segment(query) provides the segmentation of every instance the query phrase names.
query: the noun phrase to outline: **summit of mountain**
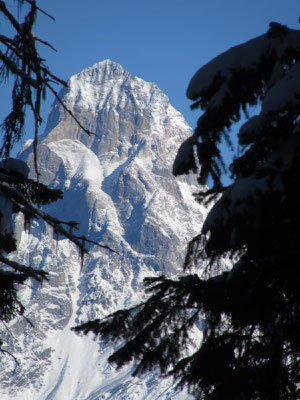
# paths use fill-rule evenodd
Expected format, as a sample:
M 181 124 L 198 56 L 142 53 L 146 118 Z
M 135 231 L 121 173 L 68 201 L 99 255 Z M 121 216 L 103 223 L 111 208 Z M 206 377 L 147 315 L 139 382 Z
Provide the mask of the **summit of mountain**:
M 41 286 L 35 283 L 24 288 L 20 293 L 27 308 L 27 315 L 33 326 L 20 319 L 14 320 L 9 327 L 10 333 L 2 331 L 12 346 L 8 349 L 21 361 L 18 367 L 9 359 L 2 359 L 0 397 L 4 400 L 13 399 L 32 400 L 45 399 L 49 400 L 136 399 L 187 399 L 188 394 L 176 392 L 172 381 L 159 379 L 156 372 L 140 380 L 130 376 L 132 366 L 118 372 L 105 361 L 113 348 L 105 343 L 99 344 L 88 337 L 77 337 L 70 329 L 73 325 L 95 318 L 100 318 L 116 310 L 137 303 L 144 298 L 143 279 L 147 276 L 180 274 L 188 242 L 199 232 L 207 210 L 195 202 L 192 194 L 196 189 L 191 176 L 176 179 L 172 174 L 172 165 L 179 147 L 193 132 L 182 115 L 171 106 L 167 96 L 153 83 L 134 78 L 117 63 L 106 59 L 71 77 L 68 82 L 69 86 L 60 92 L 60 98 L 84 127 L 93 133 L 89 137 L 55 99 L 50 110 L 46 127 L 38 146 L 38 162 L 41 181 L 53 188 L 62 189 L 64 198 L 44 209 L 55 217 L 65 221 L 76 220 L 79 224 L 78 235 L 86 237 L 95 242 L 107 245 L 119 253 L 112 253 L 91 243 L 87 244 L 89 252 L 84 258 L 82 267 L 78 249 L 66 239 L 57 238 L 50 228 L 34 221 L 29 232 L 24 231 L 24 225 L 20 216 L 15 217 L 19 246 L 14 258 L 49 272 L 50 281 Z M 27 141 L 20 152 L 20 158 L 27 162 L 34 178 L 32 141 Z M 195 341 L 202 333 L 195 326 Z M 19 340 L 10 340 L 10 334 Z

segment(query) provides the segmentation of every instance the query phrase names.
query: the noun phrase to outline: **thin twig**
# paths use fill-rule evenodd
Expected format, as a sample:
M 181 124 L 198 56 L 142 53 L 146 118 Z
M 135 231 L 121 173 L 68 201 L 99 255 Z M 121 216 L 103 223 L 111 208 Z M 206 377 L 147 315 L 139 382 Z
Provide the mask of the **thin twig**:
M 9 20 L 19 34 L 21 35 L 21 29 L 20 25 L 14 17 L 8 10 L 6 7 L 5 3 L 1 0 L 0 1 L 0 11 L 4 12 L 3 13 Z
M 57 51 L 52 45 L 47 42 L 42 40 L 35 36 L 34 35 L 34 40 L 37 41 L 38 41 L 51 48 L 53 51 L 57 52 Z
M 45 11 L 37 6 L 35 1 L 31 0 L 23 0 L 28 3 L 33 7 L 34 7 L 39 11 L 50 18 L 51 19 L 55 21 L 55 18 L 51 15 L 49 14 Z
M 71 110 L 66 107 L 66 106 L 60 98 L 57 92 L 47 83 L 44 84 L 51 90 L 49 91 L 51 91 L 67 113 L 69 113 L 72 118 L 73 118 L 80 128 L 90 136 L 93 135 L 97 136 L 96 134 L 88 130 L 82 126 L 82 125 L 72 112 Z
M 27 55 L 32 58 L 32 56 L 31 52 L 24 48 L 20 49 L 14 40 L 10 39 L 3 35 L 0 35 L 0 40 L 6 47 L 12 51 L 21 59 L 26 63 L 26 59 L 25 59 L 23 54 Z M 39 57 L 37 57 L 39 69 L 49 76 L 53 79 L 55 83 L 59 83 L 66 87 L 68 87 L 68 86 L 67 82 L 54 75 L 45 67 L 40 63 L 45 60 Z M 43 84 L 45 84 L 45 79 L 43 79 Z M 9 58 L 4 60 L 5 61 L 10 60 Z M 12 63 L 14 64 L 16 68 L 18 68 L 16 64 Z M 39 38 L 38 40 L 42 42 Z M 28 77 L 28 75 L 25 76 Z M 48 42 L 43 42 L 46 43 Z M 53 49 L 56 51 L 54 48 Z
M 84 236 L 77 236 L 73 235 L 78 239 L 79 239 L 83 240 L 92 244 L 94 244 L 102 248 L 108 249 L 110 251 L 120 256 L 120 254 L 116 251 L 110 248 L 109 246 L 100 244 L 99 243 L 92 240 L 88 239 Z
M 1 349 L 1 344 L 0 346 L 0 350 L 3 354 L 7 354 L 12 357 L 17 365 L 20 365 L 19 361 L 18 361 L 14 355 L 9 352 L 9 351 L 2 348 Z

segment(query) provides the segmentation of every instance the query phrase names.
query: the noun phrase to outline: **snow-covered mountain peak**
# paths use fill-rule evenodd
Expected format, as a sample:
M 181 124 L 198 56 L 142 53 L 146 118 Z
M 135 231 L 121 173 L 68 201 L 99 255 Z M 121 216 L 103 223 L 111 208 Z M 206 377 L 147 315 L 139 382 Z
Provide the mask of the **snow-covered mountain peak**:
M 131 76 L 121 65 L 110 60 L 105 60 L 85 69 L 77 74 L 71 77 L 68 82 L 69 87 L 73 90 L 77 88 L 84 88 L 86 84 L 88 86 L 94 86 L 96 90 L 102 85 L 107 85 L 110 81 L 110 85 L 114 85 L 114 83 L 118 81 L 123 82 L 127 80 L 131 80 Z
M 141 381 L 130 377 L 131 367 L 119 372 L 106 363 L 106 357 L 113 349 L 85 338 L 75 338 L 69 327 L 89 319 L 97 318 L 142 300 L 144 295 L 142 282 L 145 277 L 163 273 L 171 275 L 180 273 L 188 241 L 199 232 L 206 210 L 195 203 L 191 193 L 197 189 L 189 184 L 188 178 L 175 179 L 171 173 L 173 160 L 180 145 L 192 132 L 180 113 L 171 106 L 167 97 L 156 85 L 131 76 L 118 64 L 106 60 L 91 67 L 70 78 L 69 87 L 61 92 L 62 101 L 71 110 L 82 125 L 95 134 L 88 137 L 56 100 L 50 111 L 46 130 L 40 141 L 38 152 L 39 171 L 43 182 L 51 187 L 63 189 L 64 199 L 46 207 L 46 211 L 58 219 L 79 221 L 79 235 L 84 235 L 94 242 L 107 244 L 120 255 L 113 254 L 95 245 L 89 245 L 89 255 L 85 257 L 82 272 L 77 249 L 67 240 L 56 241 L 51 229 L 34 223 L 30 233 L 23 232 L 23 222 L 17 218 L 17 236 L 19 240 L 19 250 L 16 256 L 20 261 L 49 271 L 50 281 L 41 286 L 26 287 L 22 295 L 27 302 L 27 315 L 36 328 L 26 325 L 23 320 L 14 321 L 9 330 L 19 339 L 14 348 L 7 349 L 21 360 L 20 366 L 10 365 L 10 359 L 0 370 L 0 398 L 7 400 L 88 400 L 96 399 L 165 400 L 182 400 L 188 397 L 184 394 L 176 394 L 171 381 L 160 381 L 155 372 Z M 26 143 L 20 156 L 33 169 L 32 145 Z
M 86 69 L 70 78 L 68 89 L 63 89 L 60 94 L 63 102 L 76 116 L 83 126 L 96 135 L 88 136 L 76 123 L 56 100 L 50 111 L 45 132 L 41 139 L 41 143 L 44 144 L 64 139 L 73 140 L 78 140 L 88 147 L 110 167 L 113 163 L 125 161 L 129 155 L 142 153 L 144 161 L 149 160 L 155 160 L 155 164 L 158 168 L 168 170 L 169 175 L 175 152 L 186 137 L 186 131 L 191 135 L 191 130 L 184 120 L 181 114 L 171 106 L 167 97 L 154 83 L 146 82 L 140 78 L 132 78 L 119 64 L 106 60 Z M 27 146 L 26 155 L 31 150 Z
M 153 83 L 145 81 L 137 77 L 132 78 L 130 74 L 124 70 L 122 66 L 110 60 L 105 60 L 90 67 L 71 77 L 69 81 L 69 90 L 63 89 L 62 96 L 64 103 L 71 107 L 78 107 L 88 108 L 90 112 L 96 113 L 100 109 L 104 108 L 108 110 L 114 109 L 116 111 L 131 107 L 130 111 L 141 112 L 149 112 L 149 108 L 156 109 L 161 113 L 165 114 L 163 108 L 171 108 L 168 97 Z

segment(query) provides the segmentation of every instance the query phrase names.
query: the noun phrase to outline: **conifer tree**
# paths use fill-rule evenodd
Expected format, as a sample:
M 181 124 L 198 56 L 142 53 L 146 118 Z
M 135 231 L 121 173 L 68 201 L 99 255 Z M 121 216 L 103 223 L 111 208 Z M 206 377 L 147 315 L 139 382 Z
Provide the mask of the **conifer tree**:
M 199 173 L 199 183 L 204 184 L 210 176 L 213 184 L 210 190 L 195 195 L 199 202 L 215 201 L 200 232 L 189 245 L 184 265 L 185 272 L 198 265 L 199 274 L 187 274 L 174 280 L 164 276 L 145 279 L 146 290 L 150 293 L 148 300 L 129 309 L 120 310 L 100 320 L 91 321 L 72 329 L 86 334 L 92 332 L 99 337 L 122 345 L 108 358 L 120 368 L 133 360 L 135 364 L 134 375 L 139 375 L 158 367 L 164 377 L 171 375 L 177 379 L 179 387 L 187 386 L 196 399 L 215 400 L 296 400 L 300 398 L 299 379 L 300 286 L 299 261 L 300 257 L 299 230 L 300 226 L 298 192 L 300 164 L 299 152 L 300 120 L 300 32 L 273 22 L 265 34 L 226 51 L 201 68 L 192 79 L 187 91 L 188 97 L 195 102 L 192 107 L 203 109 L 193 136 L 183 143 L 174 162 L 174 175 L 186 173 L 192 170 Z M 243 113 L 246 118 L 237 135 L 242 153 L 229 165 L 233 183 L 226 187 L 222 185 L 221 174 L 225 167 L 220 150 L 220 142 L 225 140 L 230 144 L 233 124 L 241 119 Z M 192 327 L 202 318 L 206 319 L 201 346 L 189 352 Z M 221 259 L 228 257 L 234 266 L 228 271 L 221 270 Z M 254 116 L 247 115 L 251 106 L 260 111 Z M 200 267 L 207 262 L 204 272 Z

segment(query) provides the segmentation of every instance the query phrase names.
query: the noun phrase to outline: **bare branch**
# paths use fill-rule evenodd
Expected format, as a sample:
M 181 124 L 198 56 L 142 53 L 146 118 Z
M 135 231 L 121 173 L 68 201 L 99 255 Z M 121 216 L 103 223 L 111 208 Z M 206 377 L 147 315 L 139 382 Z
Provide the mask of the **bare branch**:
M 49 274 L 48 273 L 44 271 L 40 271 L 28 266 L 23 265 L 8 259 L 0 254 L 0 262 L 1 262 L 7 265 L 13 269 L 19 272 L 25 273 L 26 275 L 31 277 L 41 282 L 44 279 L 48 280 L 47 275 Z
M 42 9 L 37 6 L 35 1 L 31 0 L 23 0 L 28 3 L 32 6 L 34 7 L 39 11 L 50 18 L 51 19 L 55 21 L 55 18 L 46 12 Z
M 0 350 L 3 354 L 7 354 L 12 358 L 13 358 L 16 364 L 19 365 L 20 365 L 18 361 L 15 356 L 8 351 L 4 349 L 1 347 L 1 342 L 0 345 Z
M 9 43 L 13 45 L 16 46 L 16 44 L 15 40 L 12 39 L 7 37 L 7 36 L 1 34 L 0 37 L 0 41 L 7 46 L 8 46 L 8 42 Z
M 70 115 L 82 130 L 88 134 L 89 136 L 93 135 L 97 136 L 96 134 L 88 130 L 82 126 L 82 125 L 72 112 L 71 110 L 67 108 L 65 104 L 63 103 L 58 94 L 49 84 L 50 83 L 45 83 L 46 85 L 52 92 L 55 96 L 66 112 L 70 114 Z
M 1 0 L 0 1 L 0 11 L 4 12 L 3 13 L 9 20 L 18 33 L 21 34 L 21 29 L 20 25 L 14 17 L 8 10 L 6 7 L 5 3 Z
M 52 45 L 47 42 L 42 40 L 35 36 L 34 35 L 34 40 L 38 41 L 49 47 L 54 51 L 57 52 L 57 51 Z
M 116 251 L 112 249 L 108 246 L 107 245 L 103 245 L 99 243 L 88 239 L 84 236 L 73 236 L 77 238 L 77 239 L 81 239 L 85 241 L 86 242 L 97 245 L 99 247 L 107 249 L 112 252 L 120 256 L 120 254 Z

